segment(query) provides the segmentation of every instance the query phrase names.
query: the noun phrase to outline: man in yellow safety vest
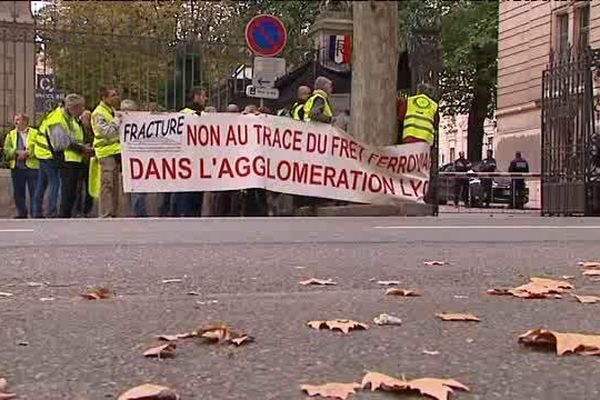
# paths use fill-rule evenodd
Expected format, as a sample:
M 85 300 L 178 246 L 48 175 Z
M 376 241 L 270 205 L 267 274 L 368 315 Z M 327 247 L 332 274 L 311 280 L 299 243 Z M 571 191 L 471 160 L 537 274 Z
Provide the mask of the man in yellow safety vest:
M 408 98 L 405 103 L 405 109 L 401 109 L 399 118 L 402 125 L 402 143 L 426 142 L 431 146 L 434 144 L 435 136 L 439 122 L 438 103 L 432 97 L 433 88 L 426 84 L 420 84 L 417 88 L 417 94 Z
M 332 81 L 325 77 L 321 76 L 316 78 L 312 95 L 309 97 L 304 106 L 304 122 L 316 121 L 326 123 L 331 123 L 333 118 L 333 109 L 330 98 L 332 93 L 333 87 Z
M 304 121 L 304 106 L 306 102 L 311 96 L 311 91 L 310 87 L 304 85 L 300 85 L 297 90 L 297 100 L 292 106 L 291 111 L 290 109 L 291 118 L 298 121 Z
M 16 218 L 27 218 L 28 214 L 28 208 L 26 204 L 26 193 L 29 192 L 29 198 L 30 204 L 29 211 L 33 212 L 33 202 L 35 187 L 37 179 L 39 164 L 33 153 L 37 132 L 35 128 L 29 127 L 29 117 L 22 113 L 17 113 L 14 118 L 15 128 L 8 133 L 5 139 L 4 148 L 4 153 L 5 157 L 10 163 L 11 175 L 13 190 L 13 195 L 17 212 Z
M 93 146 L 95 150 L 95 155 L 100 165 L 100 176 L 99 216 L 103 218 L 115 217 L 119 216 L 120 203 L 123 197 L 122 193 L 121 174 L 121 150 L 119 128 L 119 122 L 115 117 L 115 110 L 119 104 L 119 96 L 116 88 L 101 88 L 99 91 L 100 102 L 91 114 L 91 123 L 94 136 Z M 92 161 L 92 165 L 96 164 Z

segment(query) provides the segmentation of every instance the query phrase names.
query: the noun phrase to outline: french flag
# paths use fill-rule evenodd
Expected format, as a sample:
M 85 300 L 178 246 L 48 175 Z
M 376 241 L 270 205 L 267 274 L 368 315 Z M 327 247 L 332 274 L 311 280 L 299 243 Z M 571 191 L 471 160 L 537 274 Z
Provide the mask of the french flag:
M 329 40 L 328 53 L 329 59 L 337 64 L 351 64 L 352 42 L 352 37 L 349 35 L 330 35 Z

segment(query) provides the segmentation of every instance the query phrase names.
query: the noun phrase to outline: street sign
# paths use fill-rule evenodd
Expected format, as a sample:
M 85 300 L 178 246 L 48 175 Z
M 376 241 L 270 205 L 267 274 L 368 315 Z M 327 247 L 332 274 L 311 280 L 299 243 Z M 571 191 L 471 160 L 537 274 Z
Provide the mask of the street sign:
M 257 55 L 265 57 L 271 57 L 275 56 L 281 52 L 285 46 L 287 41 L 287 32 L 281 20 L 273 15 L 261 14 L 251 19 L 246 28 L 245 36 L 248 47 Z
M 277 79 L 285 74 L 286 63 L 284 58 L 277 58 L 255 57 L 254 59 L 252 85 L 257 87 L 270 88 L 274 88 Z
M 279 99 L 279 90 L 275 88 L 271 88 L 257 87 L 250 85 L 246 87 L 246 95 L 249 97 L 267 99 Z

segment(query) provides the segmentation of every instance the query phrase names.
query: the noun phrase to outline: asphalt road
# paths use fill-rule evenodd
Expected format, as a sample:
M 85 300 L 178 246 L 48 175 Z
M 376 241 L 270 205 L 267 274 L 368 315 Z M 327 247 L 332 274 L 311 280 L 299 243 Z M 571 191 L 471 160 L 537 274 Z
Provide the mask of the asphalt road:
M 97 400 L 114 398 L 128 388 L 148 381 L 176 388 L 184 399 L 304 399 L 298 384 L 359 381 L 366 369 L 411 378 L 426 376 L 454 378 L 471 387 L 471 393 L 457 393 L 455 399 L 567 400 L 598 399 L 600 395 L 600 357 L 560 356 L 518 346 L 517 335 L 538 327 L 600 334 L 599 304 L 579 304 L 567 296 L 560 300 L 524 300 L 486 295 L 486 289 L 524 284 L 530 276 L 573 275 L 577 293 L 600 295 L 600 284 L 582 276 L 575 262 L 600 258 L 600 219 L 555 219 L 527 216 L 499 216 L 457 215 L 434 218 L 257 219 L 12 221 L 0 219 L 0 292 L 14 293 L 12 297 L 0 298 L 0 376 L 4 376 L 21 400 Z M 154 335 L 188 331 L 212 321 L 223 321 L 256 337 L 256 342 L 239 348 L 201 345 L 193 340 L 180 343 L 174 359 L 156 360 L 143 358 L 141 352 L 155 344 Z M 310 319 L 348 318 L 370 323 L 371 329 L 344 335 L 327 331 L 314 331 L 303 325 Z M 400 280 L 403 287 L 420 291 L 421 298 L 388 298 L 373 280 Z M 90 302 L 77 296 L 87 286 L 112 286 L 117 298 Z M 482 319 L 481 323 L 443 322 L 435 317 L 436 312 L 472 312 Z M 398 327 L 376 327 L 370 321 L 383 311 L 401 317 L 405 323 Z M 339 285 L 331 287 L 303 287 L 297 282 L 310 277 L 335 279 Z M 399 397 L 362 391 L 353 399 L 390 399 Z M 449 260 L 450 266 L 426 267 L 421 262 L 429 259 Z M 440 351 L 439 356 L 424 355 L 423 349 Z M 27 282 L 46 282 L 43 287 L 30 287 Z M 182 281 L 165 284 L 161 281 L 173 278 Z

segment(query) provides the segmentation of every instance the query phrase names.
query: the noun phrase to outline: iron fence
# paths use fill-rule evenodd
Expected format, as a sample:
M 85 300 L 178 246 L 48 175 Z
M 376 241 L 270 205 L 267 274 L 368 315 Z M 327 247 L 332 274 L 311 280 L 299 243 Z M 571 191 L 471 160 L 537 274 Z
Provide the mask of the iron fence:
M 600 215 L 600 165 L 598 157 L 598 114 L 594 109 L 594 92 L 593 75 L 600 65 L 600 50 L 588 50 L 551 55 L 548 67 L 543 73 L 542 84 L 542 211 L 543 215 Z

